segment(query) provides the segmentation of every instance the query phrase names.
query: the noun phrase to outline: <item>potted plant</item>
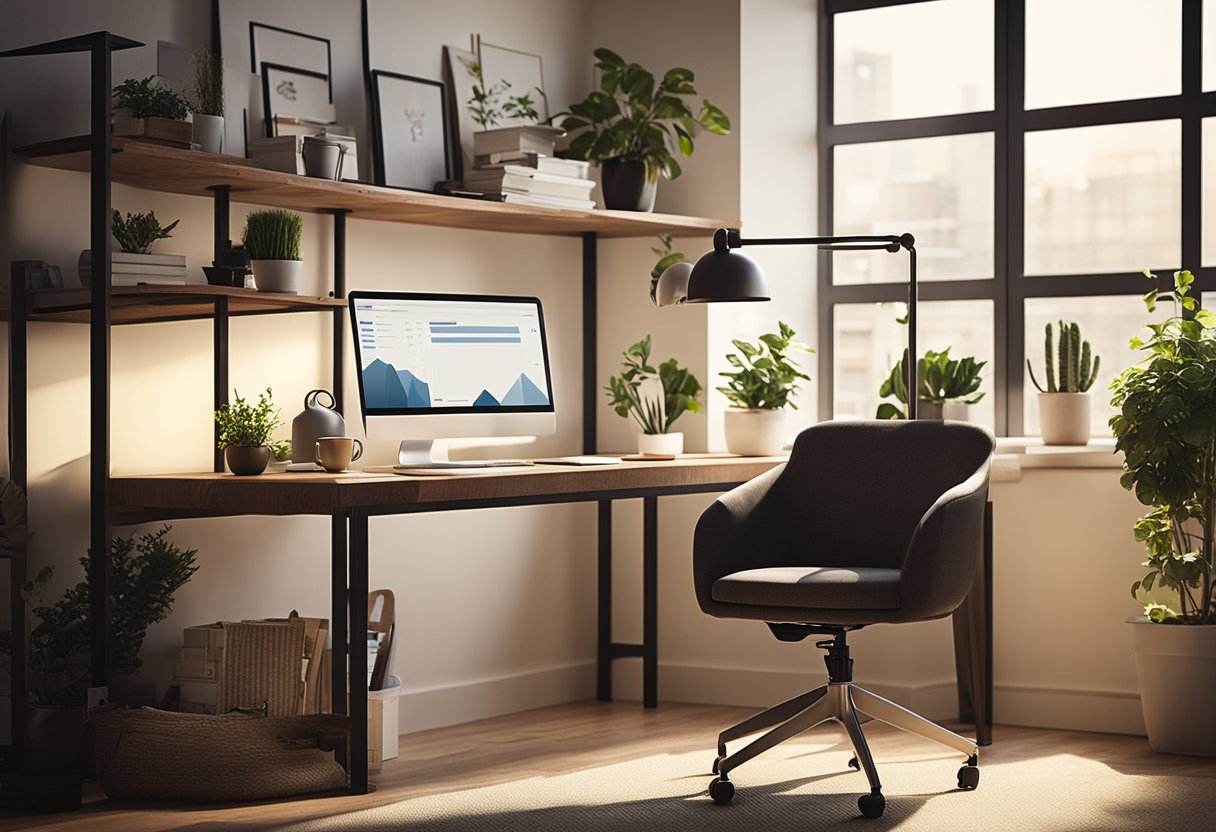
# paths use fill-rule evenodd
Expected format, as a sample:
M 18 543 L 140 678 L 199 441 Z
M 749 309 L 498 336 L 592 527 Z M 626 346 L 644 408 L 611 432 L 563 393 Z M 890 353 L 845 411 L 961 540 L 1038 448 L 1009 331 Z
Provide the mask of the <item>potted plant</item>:
M 725 415 L 725 438 L 728 452 L 747 456 L 765 456 L 781 453 L 785 443 L 785 407 L 798 408 L 792 399 L 798 390 L 797 380 L 810 380 L 809 376 L 798 369 L 787 354 L 791 350 L 813 351 L 807 345 L 793 341 L 795 331 L 783 322 L 779 322 L 779 332 L 762 334 L 755 344 L 737 339 L 731 341 L 740 354 L 730 353 L 726 357 L 735 370 L 719 374 L 728 379 L 726 385 L 716 388 L 732 402 Z
M 642 429 L 638 442 L 638 453 L 643 454 L 678 454 L 683 452 L 683 432 L 670 432 L 671 425 L 686 411 L 699 412 L 702 406 L 697 398 L 702 388 L 698 380 L 686 369 L 680 368 L 675 357 L 663 362 L 657 370 L 649 363 L 651 351 L 651 336 L 647 336 L 623 352 L 623 371 L 620 376 L 611 376 L 606 389 L 616 415 L 626 418 L 632 417 Z
M 190 111 L 188 102 L 181 94 L 166 86 L 155 75 L 140 79 L 129 79 L 113 88 L 113 135 L 136 138 L 188 147 L 192 140 L 192 126 L 187 120 Z
M 561 126 L 568 131 L 581 131 L 570 143 L 569 156 L 602 164 L 602 188 L 606 208 L 639 211 L 653 211 L 658 175 L 675 180 L 682 172 L 674 154 L 690 157 L 694 150 L 694 133 L 699 127 L 717 135 L 727 135 L 732 125 L 722 110 L 704 98 L 695 114 L 684 97 L 697 95 L 692 70 L 676 67 L 668 70 L 657 83 L 655 76 L 637 63 L 628 63 L 613 51 L 601 47 L 594 52 L 601 75 L 600 89 L 591 92 L 583 101 L 572 105 Z
M 200 47 L 194 51 L 192 58 L 193 80 L 192 84 L 193 140 L 204 152 L 219 153 L 223 152 L 224 124 L 224 104 L 223 63 L 221 57 L 206 48 Z
M 1152 591 L 1168 593 L 1168 603 L 1146 603 L 1143 616 L 1129 618 L 1145 723 L 1151 748 L 1160 752 L 1216 756 L 1216 719 L 1212 718 L 1213 683 L 1216 678 L 1216 600 L 1213 583 L 1216 549 L 1216 313 L 1201 308 L 1198 299 L 1189 294 L 1194 279 L 1190 271 L 1175 272 L 1173 293 L 1150 292 L 1144 297 L 1150 313 L 1159 300 L 1172 300 L 1175 314 L 1163 323 L 1150 324 L 1148 342 L 1133 337 L 1131 347 L 1145 351 L 1145 358 L 1117 376 L 1112 385 L 1115 414 L 1109 421 L 1124 462 L 1121 484 L 1151 510 L 1134 525 L 1135 538 L 1145 544 L 1147 574 L 1131 586 L 1133 598 Z
M 160 284 L 186 284 L 186 259 L 184 255 L 152 254 L 152 247 L 157 241 L 171 237 L 180 220 L 176 220 L 166 226 L 161 226 L 154 212 L 124 214 L 114 209 L 111 230 L 112 240 L 119 250 L 110 252 L 112 285 L 135 285 L 139 283 Z M 87 249 L 82 251 L 78 260 L 78 272 L 82 286 L 91 285 L 92 251 Z
M 980 372 L 987 362 L 977 362 L 972 356 L 955 360 L 950 357 L 950 346 L 941 352 L 926 350 L 924 357 L 917 362 L 919 395 L 918 412 L 919 418 L 936 419 L 948 418 L 966 420 L 969 406 L 983 400 L 984 392 L 977 392 L 982 382 Z M 905 349 L 905 355 L 881 384 L 879 392 L 881 398 L 894 396 L 900 404 L 884 402 L 878 406 L 876 419 L 906 419 L 907 392 L 906 387 L 907 368 L 905 362 L 908 354 Z
M 267 467 L 272 457 L 272 450 L 268 445 L 272 431 L 280 424 L 279 409 L 273 404 L 271 387 L 260 395 L 257 404 L 250 404 L 234 390 L 234 401 L 215 411 L 215 419 L 220 428 L 219 447 L 223 450 L 229 470 L 236 476 L 260 475 Z
M 1089 341 L 1082 341 L 1078 323 L 1062 321 L 1058 322 L 1060 337 L 1058 353 L 1059 371 L 1059 384 L 1057 388 L 1053 362 L 1053 330 L 1051 322 L 1045 325 L 1045 367 L 1047 386 L 1045 390 L 1039 383 L 1027 358 L 1027 365 L 1032 382 L 1038 390 L 1041 434 L 1045 445 L 1086 445 L 1090 438 L 1090 397 L 1088 393 L 1096 378 L 1100 363 L 1100 356 L 1092 356 Z
M 272 209 L 253 212 L 247 216 L 243 237 L 244 248 L 249 257 L 255 284 L 258 291 L 294 294 L 298 293 L 302 270 L 300 244 L 302 233 L 302 218 L 296 213 L 280 209 Z

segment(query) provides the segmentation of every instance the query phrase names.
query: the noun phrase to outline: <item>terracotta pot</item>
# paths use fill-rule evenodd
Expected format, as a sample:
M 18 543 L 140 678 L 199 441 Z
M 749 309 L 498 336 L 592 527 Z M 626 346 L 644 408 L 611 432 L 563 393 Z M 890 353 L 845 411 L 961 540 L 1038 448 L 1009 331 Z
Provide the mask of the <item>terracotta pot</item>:
M 225 460 L 229 469 L 234 475 L 241 476 L 259 475 L 267 468 L 272 455 L 270 447 L 264 446 L 229 446 L 224 450 Z
M 770 456 L 782 453 L 785 442 L 785 429 L 786 415 L 784 409 L 746 409 L 731 407 L 726 410 L 724 425 L 727 450 L 731 453 L 746 456 Z
M 683 454 L 684 442 L 684 435 L 681 431 L 662 434 L 638 434 L 638 454 Z
M 657 189 L 657 181 L 648 180 L 646 174 L 646 166 L 643 160 L 629 157 L 615 157 L 604 160 L 601 166 L 601 187 L 604 197 L 605 209 L 647 212 L 653 211 Z
M 1212 707 L 1211 696 L 1216 687 L 1216 625 L 1177 625 L 1152 623 L 1142 616 L 1130 618 L 1132 648 L 1135 658 L 1141 697 L 1141 705 L 1150 746 L 1155 752 L 1208 756 L 1216 756 L 1216 708 Z
M 1090 393 L 1038 393 L 1041 433 L 1045 445 L 1086 445 L 1091 437 L 1090 416 Z

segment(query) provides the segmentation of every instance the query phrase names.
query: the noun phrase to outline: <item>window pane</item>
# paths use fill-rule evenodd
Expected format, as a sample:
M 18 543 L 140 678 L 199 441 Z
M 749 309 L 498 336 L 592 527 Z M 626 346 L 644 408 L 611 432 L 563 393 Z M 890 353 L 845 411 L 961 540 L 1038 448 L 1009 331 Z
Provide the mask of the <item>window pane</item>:
M 994 33 L 992 0 L 938 0 L 838 14 L 834 16 L 834 121 L 838 123 L 907 118 L 992 110 L 994 105 L 993 57 Z
M 834 152 L 834 233 L 840 235 L 914 233 L 917 243 L 918 277 L 924 281 L 992 277 L 993 271 L 994 146 L 992 133 L 973 134 L 837 146 Z M 878 252 L 834 254 L 834 283 L 839 284 L 906 282 L 908 278 L 907 256 Z
M 1181 94 L 1181 0 L 1026 0 L 1026 54 L 1025 105 L 1027 109 Z
M 1093 354 L 1100 357 L 1099 373 L 1091 389 L 1091 426 L 1094 436 L 1110 436 L 1108 420 L 1112 413 L 1109 386 L 1115 375 L 1141 358 L 1143 354 L 1129 349 L 1129 340 L 1135 336 L 1147 337 L 1142 330 L 1147 323 L 1162 320 L 1171 314 L 1169 304 L 1161 304 L 1155 314 L 1148 313 L 1140 296 L 1032 298 L 1025 301 L 1025 351 L 1039 383 L 1046 387 L 1044 360 L 1046 323 L 1053 323 L 1053 344 L 1058 348 L 1058 320 L 1062 318 L 1079 323 L 1082 339 L 1090 343 Z M 1037 390 L 1030 378 L 1029 371 L 1024 367 L 1024 433 L 1030 437 L 1040 433 Z
M 880 400 L 879 387 L 906 349 L 907 329 L 896 321 L 904 313 L 904 304 L 839 304 L 834 307 L 834 418 L 874 418 Z M 921 354 L 927 349 L 942 350 L 949 347 L 953 359 L 971 356 L 988 363 L 982 370 L 984 398 L 972 407 L 969 420 L 992 427 L 994 423 L 993 383 L 992 379 L 994 348 L 993 303 L 987 300 L 922 302 L 919 306 L 918 328 Z
M 1054 274 L 1129 271 L 1176 266 L 1180 253 L 1181 213 L 1180 121 L 1172 120 L 1030 132 L 1025 139 L 1025 274 Z
M 1206 117 L 1203 121 L 1202 136 L 1202 203 L 1201 207 L 1202 225 L 1202 238 L 1201 261 L 1204 266 L 1216 264 L 1216 189 L 1216 132 L 1216 119 Z M 1181 264 L 1188 268 L 1193 268 L 1192 264 Z M 1212 61 L 1216 64 L 1216 52 Z M 1216 16 L 1216 7 L 1212 13 Z

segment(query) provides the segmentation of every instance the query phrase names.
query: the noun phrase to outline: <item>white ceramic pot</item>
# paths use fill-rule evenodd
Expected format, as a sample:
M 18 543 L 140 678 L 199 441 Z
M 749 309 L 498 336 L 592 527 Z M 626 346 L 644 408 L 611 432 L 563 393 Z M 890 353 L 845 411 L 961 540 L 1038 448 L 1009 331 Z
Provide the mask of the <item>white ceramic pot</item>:
M 638 434 L 638 453 L 643 455 L 652 454 L 659 454 L 663 455 L 683 453 L 684 445 L 684 435 L 681 431 L 662 434 Z
M 1216 708 L 1212 707 L 1211 696 L 1216 687 L 1216 625 L 1174 625 L 1153 623 L 1140 616 L 1130 619 L 1132 648 L 1135 655 L 1143 715 L 1150 747 L 1157 752 L 1209 756 L 1216 756 Z
M 218 153 L 223 152 L 224 125 L 224 118 L 220 116 L 207 115 L 196 113 L 193 116 L 192 140 L 200 145 L 203 152 Z
M 786 414 L 784 409 L 747 409 L 731 407 L 726 410 L 724 425 L 727 450 L 731 453 L 746 456 L 770 456 L 780 454 L 784 447 Z
M 255 286 L 258 291 L 292 294 L 298 293 L 302 272 L 302 261 L 294 260 L 252 260 L 251 265 Z
M 1091 437 L 1090 418 L 1090 393 L 1038 393 L 1041 434 L 1045 445 L 1086 445 Z

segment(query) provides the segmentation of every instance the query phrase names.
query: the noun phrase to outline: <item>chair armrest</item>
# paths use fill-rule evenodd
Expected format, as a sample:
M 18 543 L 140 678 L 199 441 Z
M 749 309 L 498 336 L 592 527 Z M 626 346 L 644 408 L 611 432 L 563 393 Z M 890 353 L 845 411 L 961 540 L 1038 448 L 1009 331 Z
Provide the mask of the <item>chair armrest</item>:
M 755 536 L 748 533 L 749 518 L 785 469 L 786 465 L 781 465 L 718 497 L 702 514 L 695 527 L 693 545 L 694 582 L 697 599 L 702 609 L 708 612 L 713 603 L 711 596 L 713 583 L 723 576 L 748 568 L 749 555 L 756 546 Z
M 900 584 L 901 609 L 925 618 L 941 617 L 952 613 L 962 602 L 971 588 L 983 544 L 983 523 L 988 494 L 990 460 L 969 478 L 944 493 L 923 516 L 914 533 L 902 565 Z

